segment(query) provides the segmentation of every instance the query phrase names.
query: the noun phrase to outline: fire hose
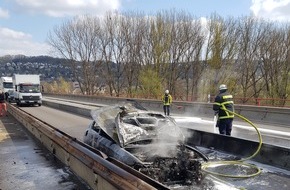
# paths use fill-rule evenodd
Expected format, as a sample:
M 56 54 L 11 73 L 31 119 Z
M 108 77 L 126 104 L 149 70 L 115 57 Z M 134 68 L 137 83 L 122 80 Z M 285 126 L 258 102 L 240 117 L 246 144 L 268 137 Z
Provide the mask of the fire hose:
M 256 131 L 258 135 L 259 143 L 259 144 L 256 151 L 251 155 L 249 157 L 243 158 L 239 160 L 227 160 L 215 161 L 211 161 L 203 163 L 201 168 L 204 172 L 217 176 L 235 178 L 247 178 L 256 176 L 260 174 L 261 173 L 261 169 L 256 166 L 252 164 L 245 163 L 245 161 L 249 160 L 256 156 L 259 152 L 262 146 L 262 137 L 259 130 L 258 129 L 253 123 L 243 116 L 229 110 L 225 109 L 224 110 L 236 116 L 237 116 L 251 125 Z M 239 175 L 235 175 L 223 173 L 216 172 L 210 171 L 207 169 L 211 167 L 221 166 L 222 165 L 226 166 L 227 165 L 244 166 L 249 168 L 253 168 L 256 172 L 252 173 L 253 174 Z

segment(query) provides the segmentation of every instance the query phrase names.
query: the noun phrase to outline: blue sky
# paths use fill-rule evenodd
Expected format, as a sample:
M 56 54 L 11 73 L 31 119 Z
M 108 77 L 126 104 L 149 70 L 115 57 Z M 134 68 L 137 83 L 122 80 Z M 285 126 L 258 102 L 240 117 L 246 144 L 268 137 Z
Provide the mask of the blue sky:
M 208 17 L 214 12 L 224 17 L 231 16 L 236 17 L 252 15 L 268 19 L 274 19 L 286 21 L 290 21 L 290 0 L 0 0 L 0 56 L 21 54 L 29 56 L 46 55 L 50 55 L 49 47 L 46 42 L 48 32 L 53 30 L 54 27 L 59 25 L 77 15 L 90 14 L 104 15 L 108 11 L 117 10 L 121 12 L 125 11 L 135 11 L 142 12 L 146 14 L 153 14 L 159 11 L 174 9 L 178 11 L 185 11 L 198 17 Z

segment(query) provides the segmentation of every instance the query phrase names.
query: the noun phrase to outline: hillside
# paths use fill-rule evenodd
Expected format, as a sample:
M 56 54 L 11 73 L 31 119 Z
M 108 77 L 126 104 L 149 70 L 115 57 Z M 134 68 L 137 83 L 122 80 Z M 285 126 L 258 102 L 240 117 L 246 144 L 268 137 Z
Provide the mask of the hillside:
M 41 76 L 41 80 L 44 81 L 51 81 L 60 77 L 62 77 L 67 80 L 72 80 L 72 74 L 71 70 L 65 63 L 66 60 L 64 59 L 55 58 L 47 56 L 39 56 L 29 57 L 22 55 L 18 55 L 14 56 L 6 56 L 0 57 L 0 70 L 1 76 L 11 76 L 14 74 L 38 74 Z

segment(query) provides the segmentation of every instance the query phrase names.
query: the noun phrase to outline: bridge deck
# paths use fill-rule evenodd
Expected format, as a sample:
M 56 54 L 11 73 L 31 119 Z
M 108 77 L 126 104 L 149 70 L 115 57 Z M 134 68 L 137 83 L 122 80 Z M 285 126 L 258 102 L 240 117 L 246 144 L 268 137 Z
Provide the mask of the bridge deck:
M 0 159 L 0 189 L 70 189 L 90 189 L 71 174 L 69 170 L 63 165 L 57 162 L 46 149 L 36 142 L 34 142 L 34 138 L 30 136 L 24 128 L 11 116 L 0 118 Z M 259 163 L 253 163 L 264 170 L 261 174 L 255 177 L 246 179 L 231 179 L 227 178 L 222 180 L 237 187 L 249 189 L 265 190 L 269 189 L 289 189 L 290 185 L 290 171 L 282 170 L 278 168 L 263 165 Z M 225 155 L 213 150 L 203 150 L 213 156 L 223 156 Z M 44 106 L 39 109 L 46 108 Z M 198 187 L 193 189 L 199 189 Z

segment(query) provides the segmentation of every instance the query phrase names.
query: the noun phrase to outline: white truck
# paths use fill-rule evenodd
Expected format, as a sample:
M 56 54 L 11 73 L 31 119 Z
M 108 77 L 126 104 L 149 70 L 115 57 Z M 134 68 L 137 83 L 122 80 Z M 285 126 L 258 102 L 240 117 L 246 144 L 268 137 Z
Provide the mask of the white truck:
M 5 93 L 5 98 L 10 102 L 12 100 L 14 100 L 14 88 L 12 80 L 12 77 L 1 77 L 0 82 L 0 90 Z
M 13 84 L 15 88 L 14 95 L 15 100 L 17 104 L 17 105 L 21 106 L 22 105 L 37 105 L 41 106 L 42 104 L 42 96 L 40 84 L 40 76 L 38 75 L 22 74 L 24 75 L 18 74 L 14 74 L 12 78 Z

